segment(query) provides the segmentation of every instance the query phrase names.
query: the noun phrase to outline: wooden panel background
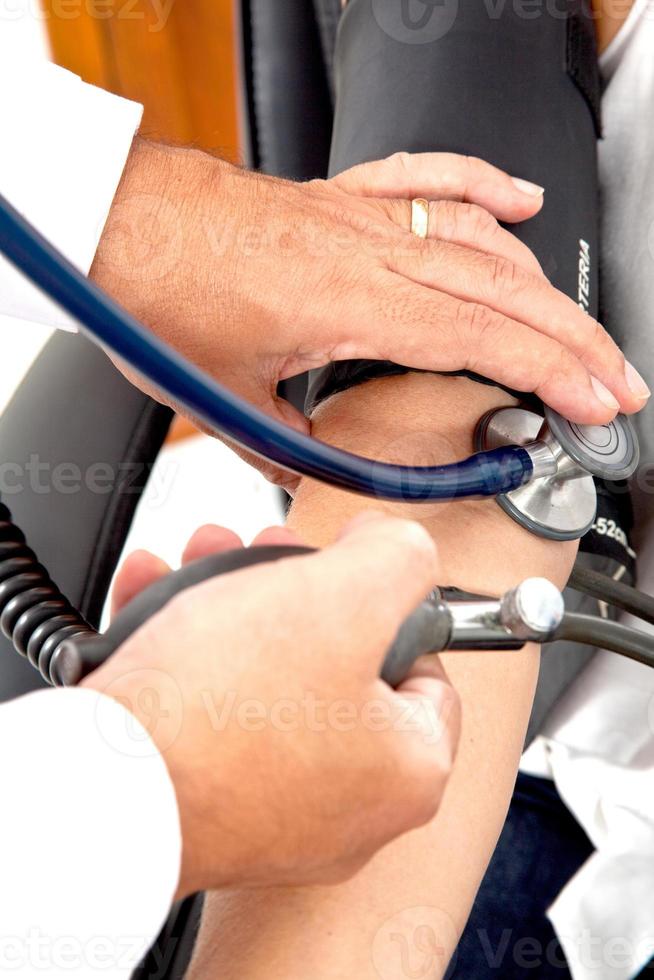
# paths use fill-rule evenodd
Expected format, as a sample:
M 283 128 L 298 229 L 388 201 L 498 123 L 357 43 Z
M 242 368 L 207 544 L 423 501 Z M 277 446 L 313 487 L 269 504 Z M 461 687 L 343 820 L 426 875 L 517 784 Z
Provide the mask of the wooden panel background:
M 42 0 L 54 60 L 78 74 L 85 80 L 143 103 L 145 107 L 143 135 L 201 147 L 236 161 L 240 158 L 236 103 L 236 77 L 234 0 Z
M 142 103 L 145 111 L 141 134 L 150 138 L 199 147 L 238 163 L 241 158 L 236 94 L 237 82 L 234 0 L 41 0 L 54 61 L 79 75 L 86 81 Z M 171 440 L 183 439 L 196 433 L 191 424 L 178 417 L 171 431 Z

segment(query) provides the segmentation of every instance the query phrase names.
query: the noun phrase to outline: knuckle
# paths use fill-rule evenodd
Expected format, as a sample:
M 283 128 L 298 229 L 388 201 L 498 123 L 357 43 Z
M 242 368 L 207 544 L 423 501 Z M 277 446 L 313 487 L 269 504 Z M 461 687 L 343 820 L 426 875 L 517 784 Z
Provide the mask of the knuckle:
M 400 200 L 394 201 L 390 200 L 385 202 L 388 215 L 401 230 L 407 232 L 411 230 L 412 214 L 412 205 L 410 201 L 406 200 Z
M 431 202 L 430 211 L 430 225 L 432 232 L 435 236 L 436 240 L 441 239 L 447 241 L 455 240 L 460 231 L 462 221 L 457 209 L 463 206 L 454 201 L 437 201 Z
M 406 551 L 414 577 L 421 580 L 431 581 L 435 573 L 435 562 L 437 555 L 437 549 L 433 538 L 424 526 L 414 521 L 403 521 L 402 536 L 402 544 Z
M 392 173 L 407 174 L 411 172 L 411 154 L 405 151 L 398 151 L 387 158 L 386 162 Z
M 489 278 L 492 288 L 495 293 L 508 294 L 514 293 L 522 284 L 522 277 L 516 265 L 508 259 L 502 256 L 493 256 L 488 259 L 489 265 Z
M 423 573 L 433 572 L 436 553 L 436 546 L 430 533 L 418 522 L 402 518 L 389 518 L 386 530 L 388 540 L 393 540 L 396 547 L 404 556 L 416 573 Z
M 498 319 L 497 314 L 488 307 L 482 303 L 468 303 L 463 304 L 464 312 L 462 318 L 463 322 L 467 322 L 471 332 L 474 345 L 485 342 L 490 334 L 492 339 L 492 335 L 496 332 Z
M 471 175 L 477 171 L 486 167 L 485 162 L 480 158 L 473 155 L 467 155 L 464 157 L 465 165 Z
M 463 351 L 465 358 L 465 369 L 477 373 L 484 374 L 488 372 L 489 364 L 497 364 L 503 359 L 502 354 L 504 345 L 507 337 L 504 318 L 483 304 L 467 304 L 467 341 L 464 340 Z
M 548 391 L 553 379 L 566 379 L 570 384 L 578 380 L 579 366 L 577 358 L 565 347 L 557 345 L 555 350 L 548 356 L 543 357 L 539 363 L 538 372 L 538 383 L 534 389 L 535 393 L 540 395 Z
M 482 206 L 471 204 L 459 205 L 461 216 L 466 223 L 472 238 L 476 241 L 480 241 L 487 240 L 495 235 L 499 229 L 499 225 L 496 219 L 487 211 Z
M 308 191 L 320 194 L 329 193 L 333 193 L 335 182 L 319 178 L 315 178 L 308 181 L 304 184 L 304 188 Z

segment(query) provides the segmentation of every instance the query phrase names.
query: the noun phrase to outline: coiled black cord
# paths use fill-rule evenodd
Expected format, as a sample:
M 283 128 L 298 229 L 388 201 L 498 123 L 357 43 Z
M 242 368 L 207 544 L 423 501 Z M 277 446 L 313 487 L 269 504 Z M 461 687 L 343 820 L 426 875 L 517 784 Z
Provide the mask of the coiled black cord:
M 74 685 L 103 663 L 148 619 L 178 592 L 208 578 L 257 563 L 282 557 L 274 547 L 242 550 L 210 557 L 185 567 L 154 584 L 128 606 L 103 636 L 99 635 L 63 595 L 27 544 L 24 535 L 13 522 L 10 511 L 0 501 L 0 630 L 40 673 L 46 682 L 54 686 Z M 589 616 L 567 613 L 553 639 L 567 639 L 611 650 L 654 668 L 654 637 L 619 624 Z M 616 595 L 614 590 L 607 597 L 623 607 L 647 616 L 652 600 L 639 594 Z M 427 624 L 427 639 L 420 642 L 420 650 L 447 648 L 446 636 L 437 638 L 433 628 Z M 575 580 L 576 588 L 598 592 L 603 599 L 603 580 L 591 582 L 581 575 Z M 414 621 L 409 642 L 410 651 L 416 643 L 416 625 Z M 284 555 L 307 552 L 302 548 L 285 548 Z
M 7 507 L 0 502 L 0 628 L 21 655 L 25 656 L 49 685 L 55 683 L 50 675 L 50 666 L 54 655 L 61 643 L 68 638 L 97 635 L 51 580 L 47 570 L 39 563 L 35 554 L 27 545 L 24 535 L 14 523 Z

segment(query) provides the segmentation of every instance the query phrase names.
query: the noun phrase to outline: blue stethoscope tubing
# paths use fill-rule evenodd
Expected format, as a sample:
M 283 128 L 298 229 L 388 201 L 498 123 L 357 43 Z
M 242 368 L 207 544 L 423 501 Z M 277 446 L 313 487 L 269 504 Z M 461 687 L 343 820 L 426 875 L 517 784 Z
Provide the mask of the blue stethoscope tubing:
M 123 361 L 210 428 L 258 456 L 286 469 L 351 491 L 380 499 L 416 502 L 474 497 L 491 497 L 509 492 L 528 482 L 534 472 L 531 458 L 525 450 L 516 446 L 480 453 L 455 464 L 429 467 L 414 467 L 382 463 L 345 452 L 298 432 L 266 415 L 202 372 L 157 337 L 78 270 L 0 195 L 0 251 L 14 266 L 79 323 L 83 332 Z

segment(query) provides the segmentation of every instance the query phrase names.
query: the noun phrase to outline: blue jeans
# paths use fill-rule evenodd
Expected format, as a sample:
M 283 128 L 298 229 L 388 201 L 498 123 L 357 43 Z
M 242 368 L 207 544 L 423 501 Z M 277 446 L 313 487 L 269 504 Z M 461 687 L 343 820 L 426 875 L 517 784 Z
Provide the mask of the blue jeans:
M 571 977 L 563 951 L 545 914 L 546 910 L 568 881 L 593 852 L 593 846 L 583 830 L 562 801 L 551 781 L 519 773 L 507 820 L 448 974 L 448 980 L 525 980 L 564 980 Z M 654 973 L 653 963 L 640 976 Z

